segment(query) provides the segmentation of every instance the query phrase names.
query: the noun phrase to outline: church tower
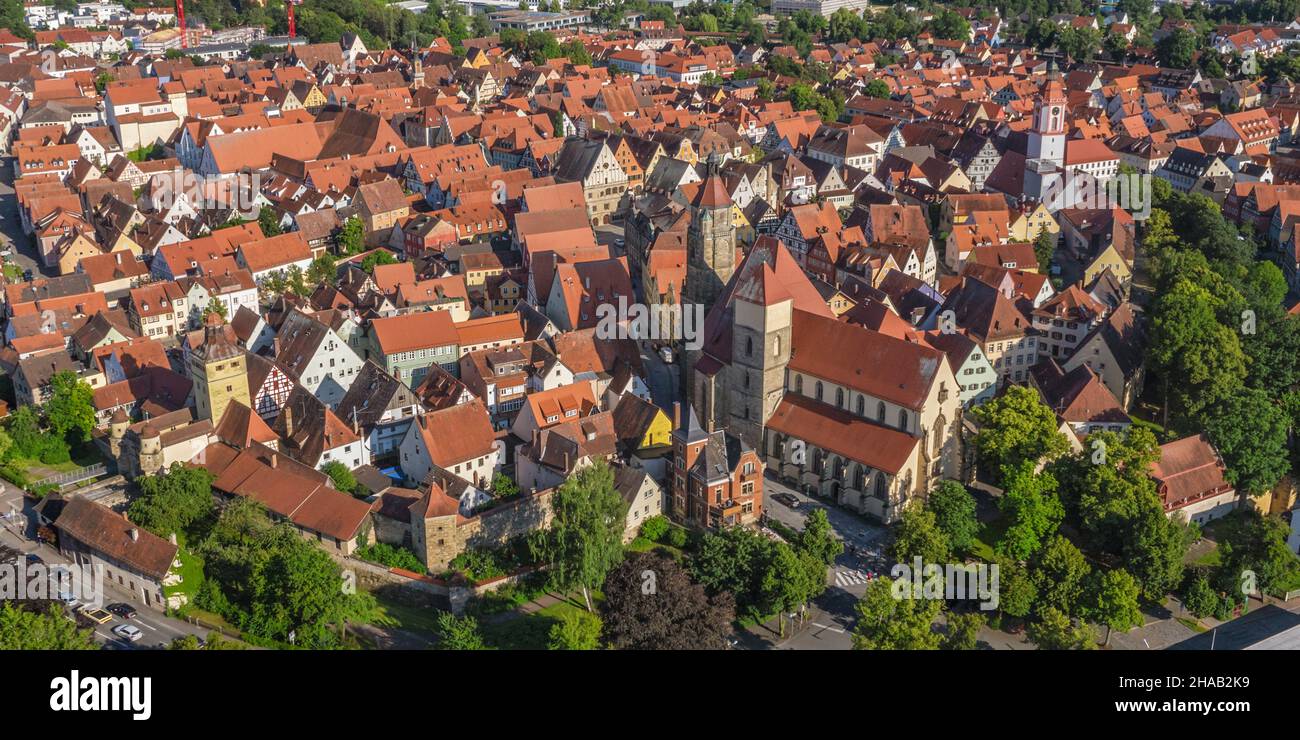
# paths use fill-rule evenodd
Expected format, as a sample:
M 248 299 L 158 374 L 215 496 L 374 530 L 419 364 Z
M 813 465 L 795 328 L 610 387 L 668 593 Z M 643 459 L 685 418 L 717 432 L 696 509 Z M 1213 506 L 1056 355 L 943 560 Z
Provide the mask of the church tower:
M 1067 134 L 1066 125 L 1066 105 L 1067 101 L 1058 72 L 1052 72 L 1049 76 L 1044 94 L 1035 111 L 1033 126 L 1028 135 L 1027 158 L 1033 160 L 1046 160 L 1059 167 L 1064 163 Z
M 763 429 L 784 395 L 786 369 L 790 360 L 793 316 L 793 296 L 778 278 L 775 268 L 780 242 L 765 235 L 755 244 L 754 251 L 746 261 L 734 291 L 735 295 L 731 363 L 726 370 L 728 429 L 756 449 L 762 449 Z
M 224 319 L 218 312 L 210 312 L 205 320 L 205 335 L 203 343 L 191 352 L 189 363 L 190 377 L 194 384 L 197 420 L 210 419 L 214 426 L 219 424 L 226 407 L 233 401 L 237 401 L 251 408 L 246 362 L 243 350 L 232 343 L 226 336 Z
M 412 87 L 421 88 L 425 86 L 425 76 L 420 55 L 417 49 L 414 54 L 412 77 Z
M 1032 127 L 1027 136 L 1025 170 L 1022 190 L 1026 200 L 1043 203 L 1049 211 L 1054 213 L 1063 207 L 1065 202 L 1064 188 L 1068 186 L 1065 167 L 1067 142 L 1067 101 L 1059 71 L 1052 62 L 1042 97 L 1036 106 Z
M 723 291 L 735 268 L 736 235 L 732 214 L 732 201 L 719 172 L 717 160 L 711 157 L 708 166 L 708 174 L 690 201 L 688 208 L 691 219 L 687 232 L 687 273 L 683 288 L 683 306 L 703 305 L 705 315 Z

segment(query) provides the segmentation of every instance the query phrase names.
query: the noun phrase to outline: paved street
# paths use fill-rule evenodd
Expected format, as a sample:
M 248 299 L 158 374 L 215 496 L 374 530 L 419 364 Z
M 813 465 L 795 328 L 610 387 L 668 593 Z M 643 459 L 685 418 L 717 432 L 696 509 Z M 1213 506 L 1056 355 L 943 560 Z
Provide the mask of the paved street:
M 128 591 L 105 579 L 103 600 L 105 604 L 123 602 L 132 604 L 139 611 L 136 617 L 127 621 L 141 629 L 144 638 L 134 643 L 127 643 L 111 633 L 111 629 L 125 621 L 115 615 L 112 622 L 95 628 L 95 639 L 110 649 L 141 649 L 166 647 L 177 637 L 190 634 L 206 639 L 209 631 L 163 615 L 145 606 Z M 5 489 L 0 496 L 0 543 L 25 554 L 36 553 L 47 565 L 72 564 L 54 548 L 21 535 L 19 530 L 29 521 L 22 515 L 22 495 L 12 484 L 4 483 Z
M 50 275 L 57 273 L 54 269 L 44 270 L 40 267 L 35 250 L 30 243 L 30 237 L 23 233 L 13 186 L 13 159 L 9 157 L 0 157 L 0 246 L 0 251 L 12 250 L 10 255 L 4 258 L 5 261 L 14 263 L 23 269 L 32 269 L 35 276 L 46 272 Z
M 640 356 L 646 371 L 646 379 L 650 389 L 651 400 L 668 414 L 671 421 L 674 400 L 683 397 L 678 393 L 680 378 L 677 364 L 664 364 L 661 357 L 650 348 L 648 343 L 642 342 L 640 346 Z M 683 404 L 683 413 L 685 413 L 685 404 Z
M 856 619 L 855 606 L 865 592 L 868 583 L 888 571 L 884 550 L 888 542 L 889 529 L 880 524 L 823 500 L 817 499 L 796 491 L 769 475 L 764 481 L 765 511 L 769 517 L 797 530 L 804 528 L 807 516 L 815 509 L 823 509 L 835 535 L 854 549 L 852 554 L 847 549 L 828 570 L 828 588 L 823 595 L 814 600 L 808 612 L 799 620 L 802 626 L 791 635 L 787 624 L 787 636 L 783 639 L 771 632 L 760 646 L 756 641 L 753 647 L 801 650 L 846 650 L 852 647 L 851 632 Z M 798 505 L 792 508 L 774 498 L 775 494 L 789 494 L 798 500 Z

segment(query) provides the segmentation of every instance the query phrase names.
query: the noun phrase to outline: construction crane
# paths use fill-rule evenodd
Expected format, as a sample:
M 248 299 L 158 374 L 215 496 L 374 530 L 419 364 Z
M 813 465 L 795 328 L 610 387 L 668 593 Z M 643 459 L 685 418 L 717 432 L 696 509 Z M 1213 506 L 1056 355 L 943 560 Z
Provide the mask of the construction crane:
M 296 38 L 296 27 L 294 6 L 301 3 L 304 0 L 286 0 L 287 15 L 288 21 L 288 34 L 290 39 Z
M 181 42 L 182 48 L 188 48 L 188 43 L 185 20 L 183 0 L 176 0 L 177 21 L 181 36 Z

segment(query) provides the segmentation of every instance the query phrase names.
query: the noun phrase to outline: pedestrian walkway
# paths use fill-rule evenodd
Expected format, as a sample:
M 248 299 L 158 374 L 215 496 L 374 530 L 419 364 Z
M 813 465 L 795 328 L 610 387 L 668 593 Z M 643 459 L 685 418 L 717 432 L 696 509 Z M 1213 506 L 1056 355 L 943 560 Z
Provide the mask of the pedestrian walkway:
M 835 572 L 835 585 L 842 588 L 846 588 L 852 585 L 863 585 L 867 583 L 872 579 L 872 575 L 864 571 L 853 569 L 845 569 L 836 567 Z

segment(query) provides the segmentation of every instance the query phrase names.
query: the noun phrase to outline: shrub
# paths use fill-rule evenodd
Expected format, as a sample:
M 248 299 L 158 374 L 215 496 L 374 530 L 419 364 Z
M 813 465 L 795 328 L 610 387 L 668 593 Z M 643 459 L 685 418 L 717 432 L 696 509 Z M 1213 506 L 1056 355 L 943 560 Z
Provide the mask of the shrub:
M 60 439 L 53 437 L 49 437 L 47 442 L 40 451 L 39 460 L 45 464 L 61 464 L 71 461 L 71 453 L 67 443 Z
M 648 519 L 641 525 L 640 532 L 641 536 L 653 542 L 661 542 L 670 529 L 670 525 L 666 517 L 662 515 L 657 515 Z
M 354 552 L 359 558 L 384 565 L 391 568 L 395 567 L 425 575 L 427 571 L 423 564 L 414 553 L 407 549 L 393 546 L 387 543 L 378 542 L 372 545 L 367 545 L 359 548 Z
M 671 527 L 668 532 L 668 544 L 679 549 L 686 546 L 688 537 L 687 531 L 681 527 Z

